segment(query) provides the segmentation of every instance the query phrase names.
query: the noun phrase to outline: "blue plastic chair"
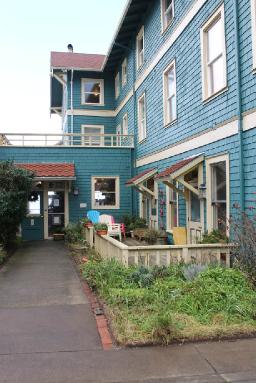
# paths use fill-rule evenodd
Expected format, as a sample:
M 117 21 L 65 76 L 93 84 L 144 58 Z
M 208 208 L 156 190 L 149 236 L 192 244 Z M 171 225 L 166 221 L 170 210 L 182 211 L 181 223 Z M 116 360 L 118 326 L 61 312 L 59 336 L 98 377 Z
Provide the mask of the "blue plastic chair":
M 99 212 L 94 210 L 91 210 L 87 212 L 87 218 L 94 224 L 99 223 L 100 212 L 99 214 Z

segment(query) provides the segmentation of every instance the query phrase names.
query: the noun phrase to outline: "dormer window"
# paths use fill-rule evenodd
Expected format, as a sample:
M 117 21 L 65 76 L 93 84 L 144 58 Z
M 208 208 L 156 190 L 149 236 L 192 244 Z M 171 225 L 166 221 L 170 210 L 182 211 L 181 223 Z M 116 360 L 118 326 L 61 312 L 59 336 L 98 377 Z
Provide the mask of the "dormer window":
M 144 27 L 142 27 L 137 36 L 136 41 L 136 46 L 137 64 L 137 69 L 138 69 L 143 65 L 144 61 Z
M 81 90 L 82 88 L 81 100 L 81 104 L 87 105 L 103 105 L 104 103 L 104 80 L 102 79 L 90 79 L 84 78 L 83 80 L 82 78 L 82 83 Z
M 174 0 L 161 0 L 162 21 L 162 27 L 163 31 L 169 26 L 173 19 L 174 15 Z

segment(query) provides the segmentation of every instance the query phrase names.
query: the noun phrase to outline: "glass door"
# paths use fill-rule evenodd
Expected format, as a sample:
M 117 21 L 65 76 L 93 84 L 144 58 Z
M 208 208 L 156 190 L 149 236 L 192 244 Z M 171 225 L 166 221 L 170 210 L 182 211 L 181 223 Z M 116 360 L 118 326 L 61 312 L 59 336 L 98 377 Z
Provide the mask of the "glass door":
M 58 233 L 64 228 L 65 224 L 65 191 L 60 191 L 48 190 L 48 235 L 49 237 L 53 236 L 54 233 Z

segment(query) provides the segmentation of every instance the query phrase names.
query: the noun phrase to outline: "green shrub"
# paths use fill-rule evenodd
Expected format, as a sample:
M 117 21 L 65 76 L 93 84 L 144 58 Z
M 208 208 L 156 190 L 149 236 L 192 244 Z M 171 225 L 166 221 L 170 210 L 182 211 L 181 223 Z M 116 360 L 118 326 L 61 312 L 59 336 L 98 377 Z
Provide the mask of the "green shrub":
M 152 245 L 156 243 L 159 236 L 159 232 L 157 230 L 151 229 L 147 229 L 145 232 L 144 238 L 147 243 Z
M 202 239 L 200 243 L 203 244 L 220 243 L 228 243 L 229 240 L 227 236 L 222 232 L 218 230 L 213 230 L 213 231 L 209 233 L 207 232 L 203 234 Z
M 208 267 L 207 265 L 191 264 L 189 265 L 187 265 L 182 268 L 182 272 L 185 279 L 185 280 L 190 281 L 191 281 L 196 278 L 199 274 L 206 270 Z
M 98 224 L 94 224 L 94 228 L 96 231 L 107 230 L 108 230 L 108 228 L 107 224 L 103 223 L 96 223 Z
M 80 223 L 73 224 L 75 223 L 71 223 L 64 229 L 65 239 L 68 243 L 78 243 L 84 241 L 82 234 L 82 231 L 83 229 Z

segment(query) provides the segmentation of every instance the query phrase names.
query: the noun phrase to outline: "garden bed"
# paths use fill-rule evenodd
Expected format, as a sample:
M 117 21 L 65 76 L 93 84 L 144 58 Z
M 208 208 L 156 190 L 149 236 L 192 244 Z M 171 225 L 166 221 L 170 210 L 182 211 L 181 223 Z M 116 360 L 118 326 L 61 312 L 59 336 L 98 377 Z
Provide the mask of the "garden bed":
M 225 268 L 218 266 L 197 266 L 171 264 L 167 266 L 148 268 L 143 266 L 137 267 L 125 267 L 115 260 L 95 260 L 91 258 L 82 268 L 83 275 L 91 287 L 105 303 L 113 334 L 118 344 L 125 345 L 167 344 L 173 342 L 177 342 L 229 338 L 254 335 L 256 331 L 256 292 L 247 279 L 239 270 Z

